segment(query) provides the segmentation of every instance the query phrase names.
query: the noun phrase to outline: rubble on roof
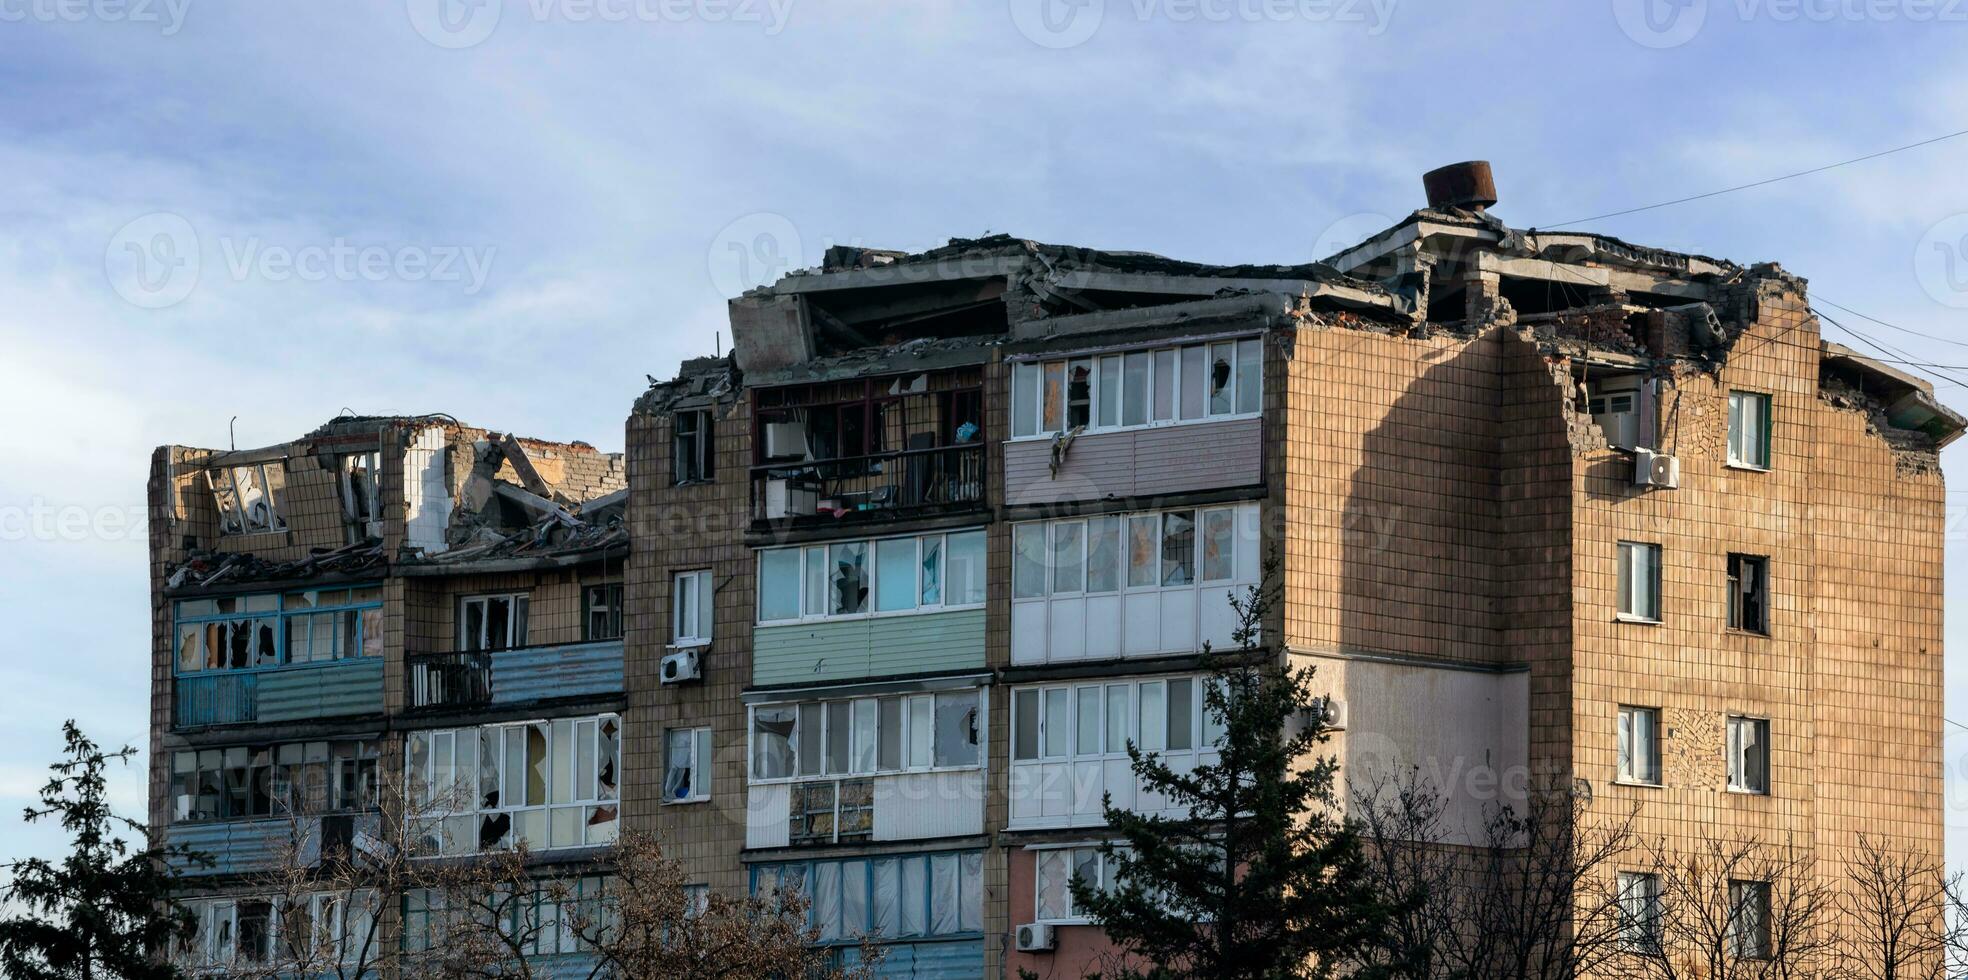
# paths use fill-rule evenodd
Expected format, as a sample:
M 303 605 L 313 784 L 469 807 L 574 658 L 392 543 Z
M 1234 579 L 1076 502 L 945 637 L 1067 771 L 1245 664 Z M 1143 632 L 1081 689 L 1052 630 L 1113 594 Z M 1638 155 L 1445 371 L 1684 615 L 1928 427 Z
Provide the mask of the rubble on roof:
M 227 584 L 291 580 L 330 575 L 357 576 L 379 569 L 385 564 L 382 544 L 374 540 L 337 549 L 314 552 L 305 557 L 290 561 L 272 561 L 250 553 L 233 553 L 199 549 L 191 551 L 185 560 L 167 567 L 165 577 L 166 589 L 211 588 Z

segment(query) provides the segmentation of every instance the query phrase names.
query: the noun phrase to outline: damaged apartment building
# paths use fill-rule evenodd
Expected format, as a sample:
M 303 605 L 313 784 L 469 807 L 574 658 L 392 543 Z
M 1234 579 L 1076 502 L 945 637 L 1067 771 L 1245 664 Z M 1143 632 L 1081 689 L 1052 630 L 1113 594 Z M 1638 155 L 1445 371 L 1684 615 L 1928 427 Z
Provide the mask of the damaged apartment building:
M 1487 807 L 1533 776 L 1573 780 L 1604 813 L 1637 808 L 1637 831 L 1682 846 L 1731 834 L 1843 850 L 1864 830 L 1923 856 L 1940 856 L 1942 484 L 1937 454 L 1965 425 L 1922 381 L 1822 338 L 1803 280 L 1782 270 L 1632 245 L 1600 234 L 1517 231 L 1498 220 L 1486 165 L 1430 173 L 1426 208 L 1321 263 L 1219 266 L 992 236 L 914 254 L 851 247 L 730 301 L 731 354 L 696 359 L 634 401 L 622 460 L 422 419 L 340 420 L 293 444 L 250 453 L 161 449 L 152 485 L 156 613 L 153 815 L 176 836 L 226 850 L 212 883 L 263 854 L 269 809 L 231 762 L 322 757 L 434 787 L 446 773 L 480 772 L 475 807 L 435 823 L 438 845 L 460 854 L 526 840 L 546 859 L 579 857 L 622 827 L 653 832 L 697 887 L 735 895 L 798 888 L 818 941 L 853 961 L 863 936 L 878 937 L 882 976 L 1082 976 L 1112 951 L 1073 903 L 1068 881 L 1105 882 L 1103 803 L 1172 813 L 1130 770 L 1130 741 L 1181 770 L 1216 757 L 1199 654 L 1231 644 L 1231 596 L 1258 584 L 1280 590 L 1260 633 L 1264 656 L 1316 668 L 1345 776 L 1423 771 L 1444 794 L 1446 826 L 1475 843 Z M 568 738 L 591 748 L 567 793 L 509 781 L 537 744 L 557 766 Z M 312 652 L 320 607 L 355 631 L 324 661 Z M 331 834 L 363 833 L 373 802 L 358 791 Z
M 363 920 L 388 907 L 391 942 L 424 943 L 435 915 L 424 894 L 351 902 L 348 882 L 334 878 L 314 893 L 293 886 L 340 855 L 385 853 L 404 829 L 416 853 L 438 860 L 526 842 L 546 867 L 585 872 L 621 831 L 624 690 L 623 585 L 627 555 L 625 462 L 582 443 L 551 443 L 468 427 L 449 417 L 339 417 L 294 442 L 249 451 L 162 447 L 153 459 L 149 490 L 154 624 L 150 818 L 168 843 L 190 848 L 209 860 L 182 862 L 198 936 L 174 953 L 190 973 L 267 970 L 294 935 L 381 936 Z M 561 955 L 556 934 L 538 944 L 541 956 Z M 386 829 L 385 811 L 406 825 Z

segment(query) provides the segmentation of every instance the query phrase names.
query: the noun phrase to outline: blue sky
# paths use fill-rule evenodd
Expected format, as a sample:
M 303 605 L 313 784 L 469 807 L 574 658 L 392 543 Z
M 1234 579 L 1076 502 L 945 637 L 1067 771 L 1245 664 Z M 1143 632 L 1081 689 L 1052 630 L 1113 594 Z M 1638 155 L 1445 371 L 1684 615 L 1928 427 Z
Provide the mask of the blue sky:
M 1538 226 L 1747 182 L 1968 127 L 1968 4 L 1660 0 L 1649 21 L 1638 0 L 1427 4 L 1413 0 L 1015 0 L 961 5 L 792 0 L 512 0 L 249 4 L 188 0 L 0 0 L 0 475 L 0 856 L 49 848 L 52 835 L 17 823 L 70 716 L 103 742 L 145 742 L 148 624 L 141 510 L 150 448 L 168 442 L 215 446 L 277 443 L 339 413 L 448 412 L 476 424 L 619 450 L 628 406 L 645 381 L 714 346 L 729 293 L 786 265 L 809 265 L 833 242 L 913 249 L 989 232 L 1209 261 L 1304 262 L 1419 206 L 1421 171 L 1468 157 L 1494 161 L 1505 221 Z M 1817 295 L 1925 334 L 1967 340 L 1968 273 L 1946 274 L 1968 228 L 1968 137 L 1811 177 L 1592 226 L 1638 242 L 1784 266 L 1808 277 Z M 1925 360 L 1968 364 L 1968 349 L 1861 326 Z M 1968 780 L 1950 779 L 1954 860 L 1968 864 Z M 1959 513 L 1949 522 L 1950 613 L 1968 598 Z M 1952 513 L 1968 500 L 1960 448 L 1946 454 Z M 1968 722 L 1968 686 L 1952 671 L 1949 715 Z M 117 781 L 118 799 L 140 813 L 141 770 Z M 137 278 L 136 258 L 166 262 L 172 276 Z M 1968 766 L 1968 738 L 1949 738 L 1951 767 Z M 1950 617 L 1949 649 L 1968 656 L 1959 615 Z

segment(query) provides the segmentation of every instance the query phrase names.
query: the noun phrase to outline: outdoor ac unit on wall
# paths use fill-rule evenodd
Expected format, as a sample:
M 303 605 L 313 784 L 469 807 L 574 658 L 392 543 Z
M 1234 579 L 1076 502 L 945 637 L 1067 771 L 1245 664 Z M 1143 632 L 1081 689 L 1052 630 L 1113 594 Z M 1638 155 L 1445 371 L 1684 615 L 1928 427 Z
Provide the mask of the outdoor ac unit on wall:
M 1678 459 L 1674 456 L 1660 453 L 1647 449 L 1637 449 L 1635 453 L 1635 468 L 1633 481 L 1635 486 L 1669 489 L 1678 487 L 1679 475 Z
M 1054 950 L 1056 942 L 1053 926 L 1041 923 L 1030 923 L 1018 927 L 1016 935 L 1016 945 L 1019 952 L 1042 952 Z
M 701 648 L 692 647 L 673 650 L 665 655 L 661 661 L 659 680 L 661 684 L 674 684 L 701 680 Z
M 785 458 L 804 458 L 807 452 L 805 426 L 803 422 L 779 422 L 764 424 L 765 455 L 768 459 Z

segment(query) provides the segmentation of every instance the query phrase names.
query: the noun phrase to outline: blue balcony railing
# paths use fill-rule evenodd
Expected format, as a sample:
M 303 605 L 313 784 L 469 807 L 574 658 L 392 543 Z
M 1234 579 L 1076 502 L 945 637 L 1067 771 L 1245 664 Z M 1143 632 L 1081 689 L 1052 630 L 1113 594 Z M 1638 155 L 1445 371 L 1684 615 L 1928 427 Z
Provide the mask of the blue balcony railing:
M 617 695 L 623 692 L 623 641 L 616 639 L 576 644 L 522 648 L 495 652 L 413 654 L 406 657 L 407 704 L 413 709 L 454 709 L 525 703 L 571 697 Z
M 180 675 L 175 678 L 175 725 L 180 729 L 251 723 L 289 722 L 331 717 L 379 714 L 383 711 L 381 659 L 375 657 L 334 662 L 248 671 L 229 671 Z

